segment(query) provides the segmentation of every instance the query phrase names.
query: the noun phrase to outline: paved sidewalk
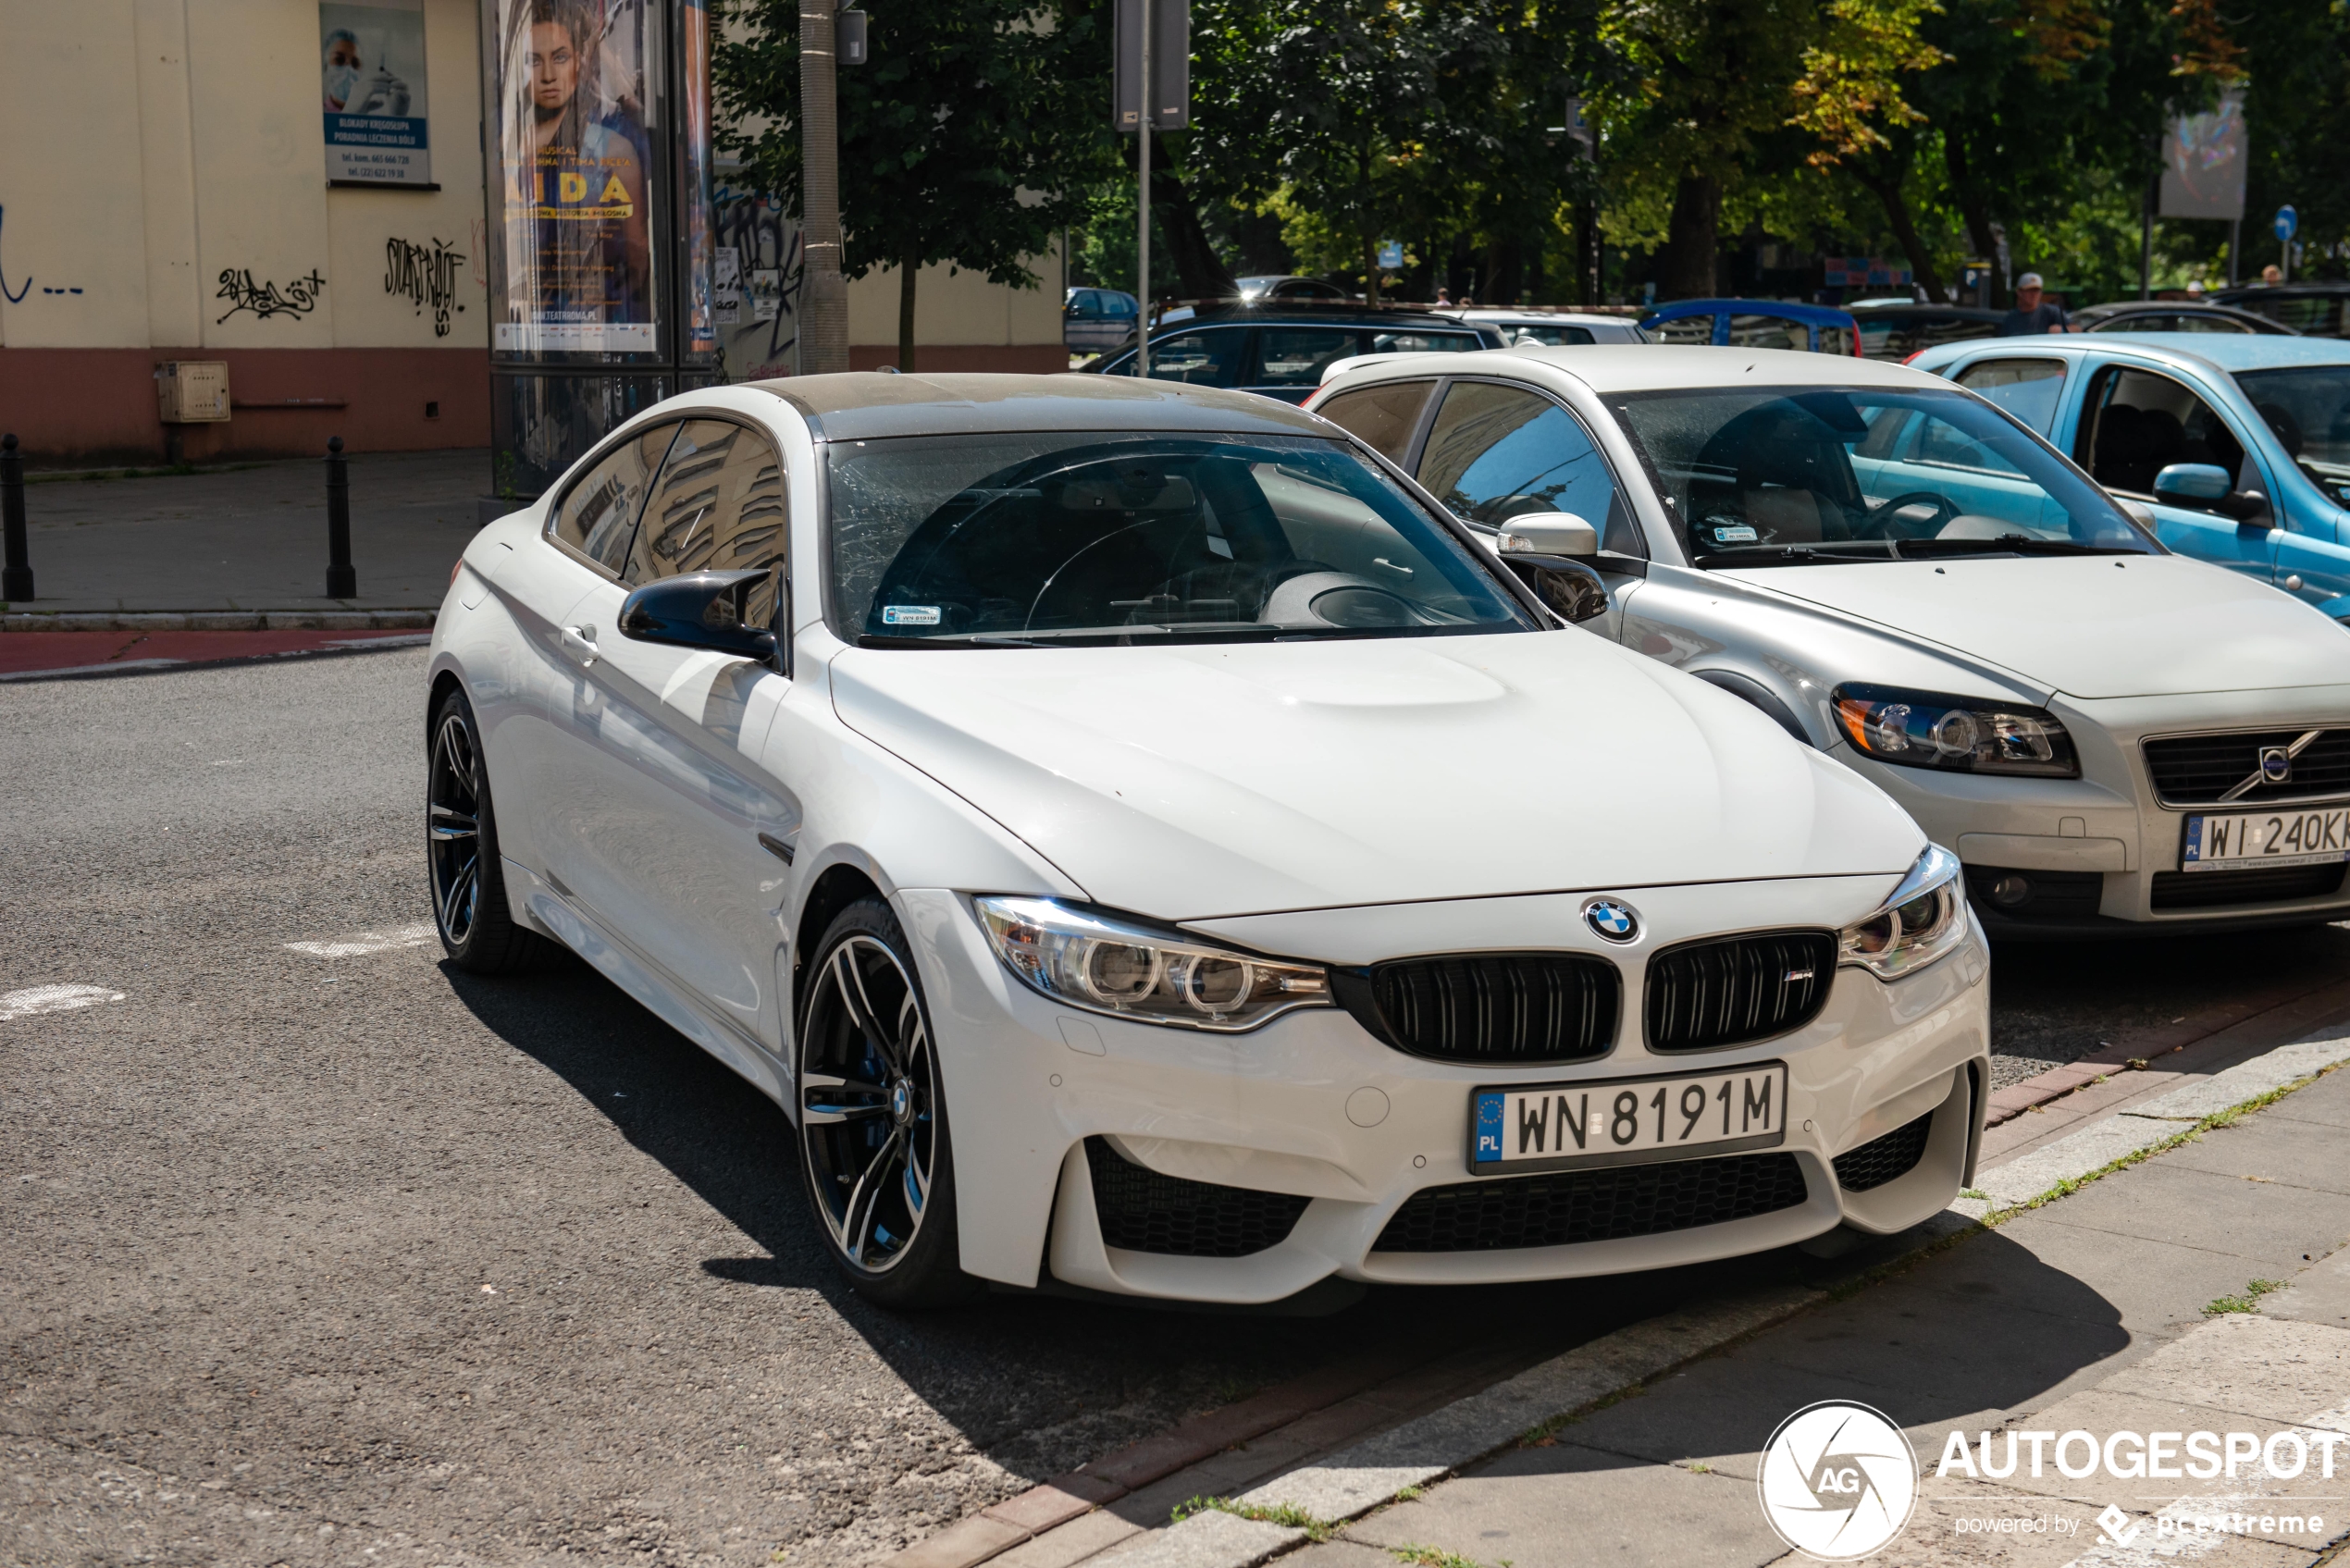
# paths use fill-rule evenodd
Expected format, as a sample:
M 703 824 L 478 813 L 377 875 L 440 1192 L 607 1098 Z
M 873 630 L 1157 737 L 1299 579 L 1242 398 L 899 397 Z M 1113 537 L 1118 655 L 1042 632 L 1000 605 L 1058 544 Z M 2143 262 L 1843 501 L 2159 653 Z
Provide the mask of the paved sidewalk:
M 1934 1254 L 1898 1277 L 1800 1316 L 1280 1560 L 1286 1568 L 1386 1568 L 1397 1562 L 1548 1568 L 1593 1562 L 1742 1568 L 1800 1564 L 1765 1525 L 1755 1490 L 1760 1449 L 1781 1420 L 1813 1401 L 1842 1398 L 1880 1408 L 1906 1428 L 1926 1474 L 1911 1524 L 1874 1562 L 1948 1565 L 2206 1562 L 2216 1568 L 2305 1568 L 2350 1531 L 2350 1443 L 2342 1444 L 2330 1479 L 2310 1469 L 2296 1482 L 2067 1480 L 2054 1469 L 2001 1481 L 1934 1473 L 1954 1430 L 1972 1445 L 2007 1431 L 2250 1431 L 2261 1438 L 2291 1430 L 2350 1431 L 2350 1069 L 2341 1070 L 2236 1121 Z M 2127 1548 L 2110 1543 L 2095 1520 L 2109 1504 L 2122 1510 Z
M 324 598 L 327 550 L 324 462 L 301 460 L 189 475 L 128 479 L 58 479 L 27 485 L 28 546 L 38 598 L 0 607 L 17 612 L 431 609 L 440 603 L 455 560 L 477 527 L 477 500 L 489 488 L 489 454 L 477 449 L 421 453 L 354 454 L 350 459 L 352 557 L 360 594 L 348 601 Z

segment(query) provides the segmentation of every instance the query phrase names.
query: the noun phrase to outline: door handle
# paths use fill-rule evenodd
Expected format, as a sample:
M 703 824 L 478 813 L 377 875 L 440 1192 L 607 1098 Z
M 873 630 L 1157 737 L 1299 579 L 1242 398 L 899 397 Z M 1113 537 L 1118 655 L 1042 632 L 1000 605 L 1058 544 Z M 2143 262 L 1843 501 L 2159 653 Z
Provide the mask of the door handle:
M 595 639 L 596 628 L 592 625 L 584 625 L 563 628 L 562 644 L 565 651 L 580 661 L 583 666 L 591 666 L 600 655 Z

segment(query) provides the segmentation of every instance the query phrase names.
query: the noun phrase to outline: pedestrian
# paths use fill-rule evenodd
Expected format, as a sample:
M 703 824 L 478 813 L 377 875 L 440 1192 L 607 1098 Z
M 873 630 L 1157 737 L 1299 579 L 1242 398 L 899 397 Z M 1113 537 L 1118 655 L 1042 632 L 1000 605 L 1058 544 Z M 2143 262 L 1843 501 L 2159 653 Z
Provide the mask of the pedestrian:
M 1439 307 L 1449 307 L 1452 303 L 1448 285 L 1440 284 L 1436 291 L 1435 304 Z
M 2263 286 L 2274 286 L 2282 284 L 2283 276 L 2280 266 L 2275 264 L 2269 264 L 2263 267 L 2260 279 Z
M 2015 306 L 2002 320 L 1998 335 L 2004 337 L 2059 333 L 2072 330 L 2067 311 L 2059 303 L 2044 301 L 2044 280 L 2036 272 L 2026 272 L 2016 281 Z

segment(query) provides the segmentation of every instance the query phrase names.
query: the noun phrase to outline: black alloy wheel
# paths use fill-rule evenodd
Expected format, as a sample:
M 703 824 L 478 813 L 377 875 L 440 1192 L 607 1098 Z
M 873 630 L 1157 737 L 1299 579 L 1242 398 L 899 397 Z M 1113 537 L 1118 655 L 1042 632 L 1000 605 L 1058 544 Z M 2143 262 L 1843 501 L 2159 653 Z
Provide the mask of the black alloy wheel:
M 842 911 L 827 932 L 809 979 L 799 1039 L 797 1093 L 803 1167 L 812 1204 L 835 1259 L 856 1290 L 887 1305 L 909 1308 L 941 1305 L 976 1294 L 983 1286 L 961 1273 L 958 1263 L 949 1145 L 936 1055 L 918 980 L 900 926 L 885 903 L 865 899 Z
M 427 861 L 436 925 L 450 959 L 471 973 L 501 973 L 522 968 L 550 954 L 551 945 L 512 920 L 500 862 L 487 773 L 472 710 L 461 691 L 451 689 L 437 706 L 431 720 L 427 795 Z

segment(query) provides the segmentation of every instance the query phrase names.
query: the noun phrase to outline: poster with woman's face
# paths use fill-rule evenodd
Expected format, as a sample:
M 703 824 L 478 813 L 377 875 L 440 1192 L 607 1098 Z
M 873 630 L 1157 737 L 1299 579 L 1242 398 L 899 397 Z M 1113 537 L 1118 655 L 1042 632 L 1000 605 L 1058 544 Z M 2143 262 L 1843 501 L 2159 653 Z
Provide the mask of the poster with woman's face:
M 497 0 L 497 156 L 503 207 L 504 271 L 492 346 L 509 352 L 655 352 L 657 312 L 651 217 L 655 189 L 647 114 L 657 10 L 648 0 Z
M 425 39 L 422 0 L 320 0 L 321 93 L 328 179 L 333 181 L 387 184 L 429 184 L 432 179 L 427 118 Z

